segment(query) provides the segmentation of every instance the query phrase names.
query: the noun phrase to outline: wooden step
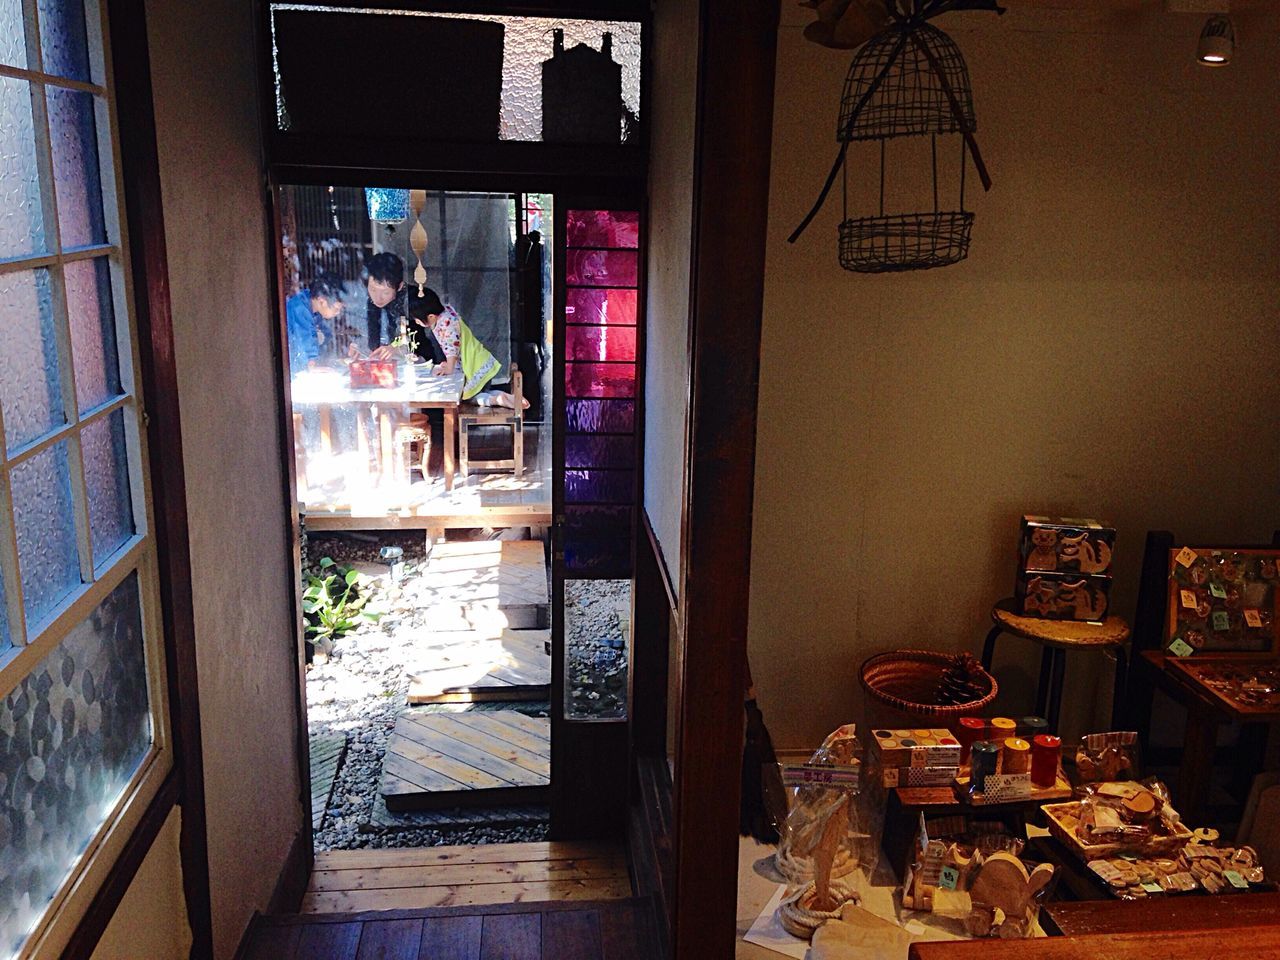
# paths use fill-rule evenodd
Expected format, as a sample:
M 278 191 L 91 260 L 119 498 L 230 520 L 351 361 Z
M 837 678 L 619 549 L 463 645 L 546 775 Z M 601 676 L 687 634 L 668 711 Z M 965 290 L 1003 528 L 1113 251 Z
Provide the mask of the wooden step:
M 413 591 L 416 602 L 432 609 L 433 622 L 437 629 L 546 629 L 549 625 L 549 595 L 543 545 L 541 541 L 484 541 L 450 542 L 434 545 L 423 573 Z
M 405 668 L 409 678 L 408 702 L 412 704 L 461 702 L 546 700 L 549 696 L 551 677 L 551 659 L 547 650 L 550 634 L 547 630 L 503 630 L 456 631 L 424 634 L 421 641 L 414 644 L 416 659 Z
M 311 737 L 309 749 L 313 830 L 320 829 L 332 792 L 340 764 L 346 748 L 346 737 L 341 735 Z
M 530 803 L 546 798 L 549 789 L 550 723 L 548 718 L 527 717 L 514 711 L 468 711 L 457 713 L 428 713 L 411 709 L 401 714 L 388 741 L 384 758 L 380 792 L 390 810 L 424 809 L 480 803 Z

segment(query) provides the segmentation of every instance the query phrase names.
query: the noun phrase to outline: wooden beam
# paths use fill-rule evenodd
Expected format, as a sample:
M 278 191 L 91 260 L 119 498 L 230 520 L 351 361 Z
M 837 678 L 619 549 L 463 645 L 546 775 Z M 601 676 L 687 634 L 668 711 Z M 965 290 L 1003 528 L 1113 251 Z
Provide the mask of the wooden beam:
M 676 903 L 673 940 L 677 960 L 732 957 L 735 931 L 740 779 L 757 395 L 778 14 L 778 4 L 742 4 L 729 0 L 702 0 L 695 143 L 690 338 L 691 402 L 681 607 L 680 694 L 677 716 L 675 771 Z

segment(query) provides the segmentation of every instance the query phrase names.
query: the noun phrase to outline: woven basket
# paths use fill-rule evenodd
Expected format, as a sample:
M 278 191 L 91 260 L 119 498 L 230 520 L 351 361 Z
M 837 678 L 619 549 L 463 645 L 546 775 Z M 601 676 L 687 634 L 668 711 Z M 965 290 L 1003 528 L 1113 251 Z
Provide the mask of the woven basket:
M 917 650 L 897 650 L 875 655 L 866 660 L 861 667 L 861 683 L 872 699 L 907 719 L 938 720 L 945 724 L 960 717 L 978 714 L 993 701 L 998 691 L 997 683 L 989 673 L 982 671 L 978 679 L 986 684 L 988 689 L 984 696 L 971 702 L 952 705 L 939 705 L 933 702 L 944 672 L 955 663 L 954 657 L 940 652 Z

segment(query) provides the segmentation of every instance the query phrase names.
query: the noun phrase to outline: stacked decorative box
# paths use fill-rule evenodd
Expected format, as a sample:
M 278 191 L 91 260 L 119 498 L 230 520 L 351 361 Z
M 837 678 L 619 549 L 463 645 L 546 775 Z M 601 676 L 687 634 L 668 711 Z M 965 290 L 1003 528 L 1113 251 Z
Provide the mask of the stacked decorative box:
M 1015 597 L 1020 613 L 1038 618 L 1083 621 L 1101 621 L 1108 613 L 1115 528 L 1093 519 L 1060 518 L 1026 515 L 1021 520 L 1017 580 Z
M 879 771 L 880 782 L 883 787 L 932 786 L 949 786 L 956 777 L 960 763 L 961 744 L 948 729 L 873 729 L 870 758 L 874 769 Z

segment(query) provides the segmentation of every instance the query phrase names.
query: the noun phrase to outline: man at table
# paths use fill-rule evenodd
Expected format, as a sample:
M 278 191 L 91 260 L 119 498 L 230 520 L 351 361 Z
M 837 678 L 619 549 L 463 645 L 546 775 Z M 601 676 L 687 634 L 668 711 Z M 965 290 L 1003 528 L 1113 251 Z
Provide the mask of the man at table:
M 332 323 L 343 311 L 342 281 L 332 273 L 320 271 L 305 288 L 297 292 L 286 301 L 287 332 L 291 375 L 314 366 L 323 351 L 331 352 L 333 341 Z
M 370 257 L 365 266 L 367 298 L 367 350 L 372 359 L 390 359 L 395 352 L 391 345 L 400 338 L 402 323 L 406 314 L 406 296 L 403 260 L 395 253 L 383 252 Z M 445 357 L 436 339 L 429 330 L 414 330 L 414 354 L 421 360 L 443 361 Z

